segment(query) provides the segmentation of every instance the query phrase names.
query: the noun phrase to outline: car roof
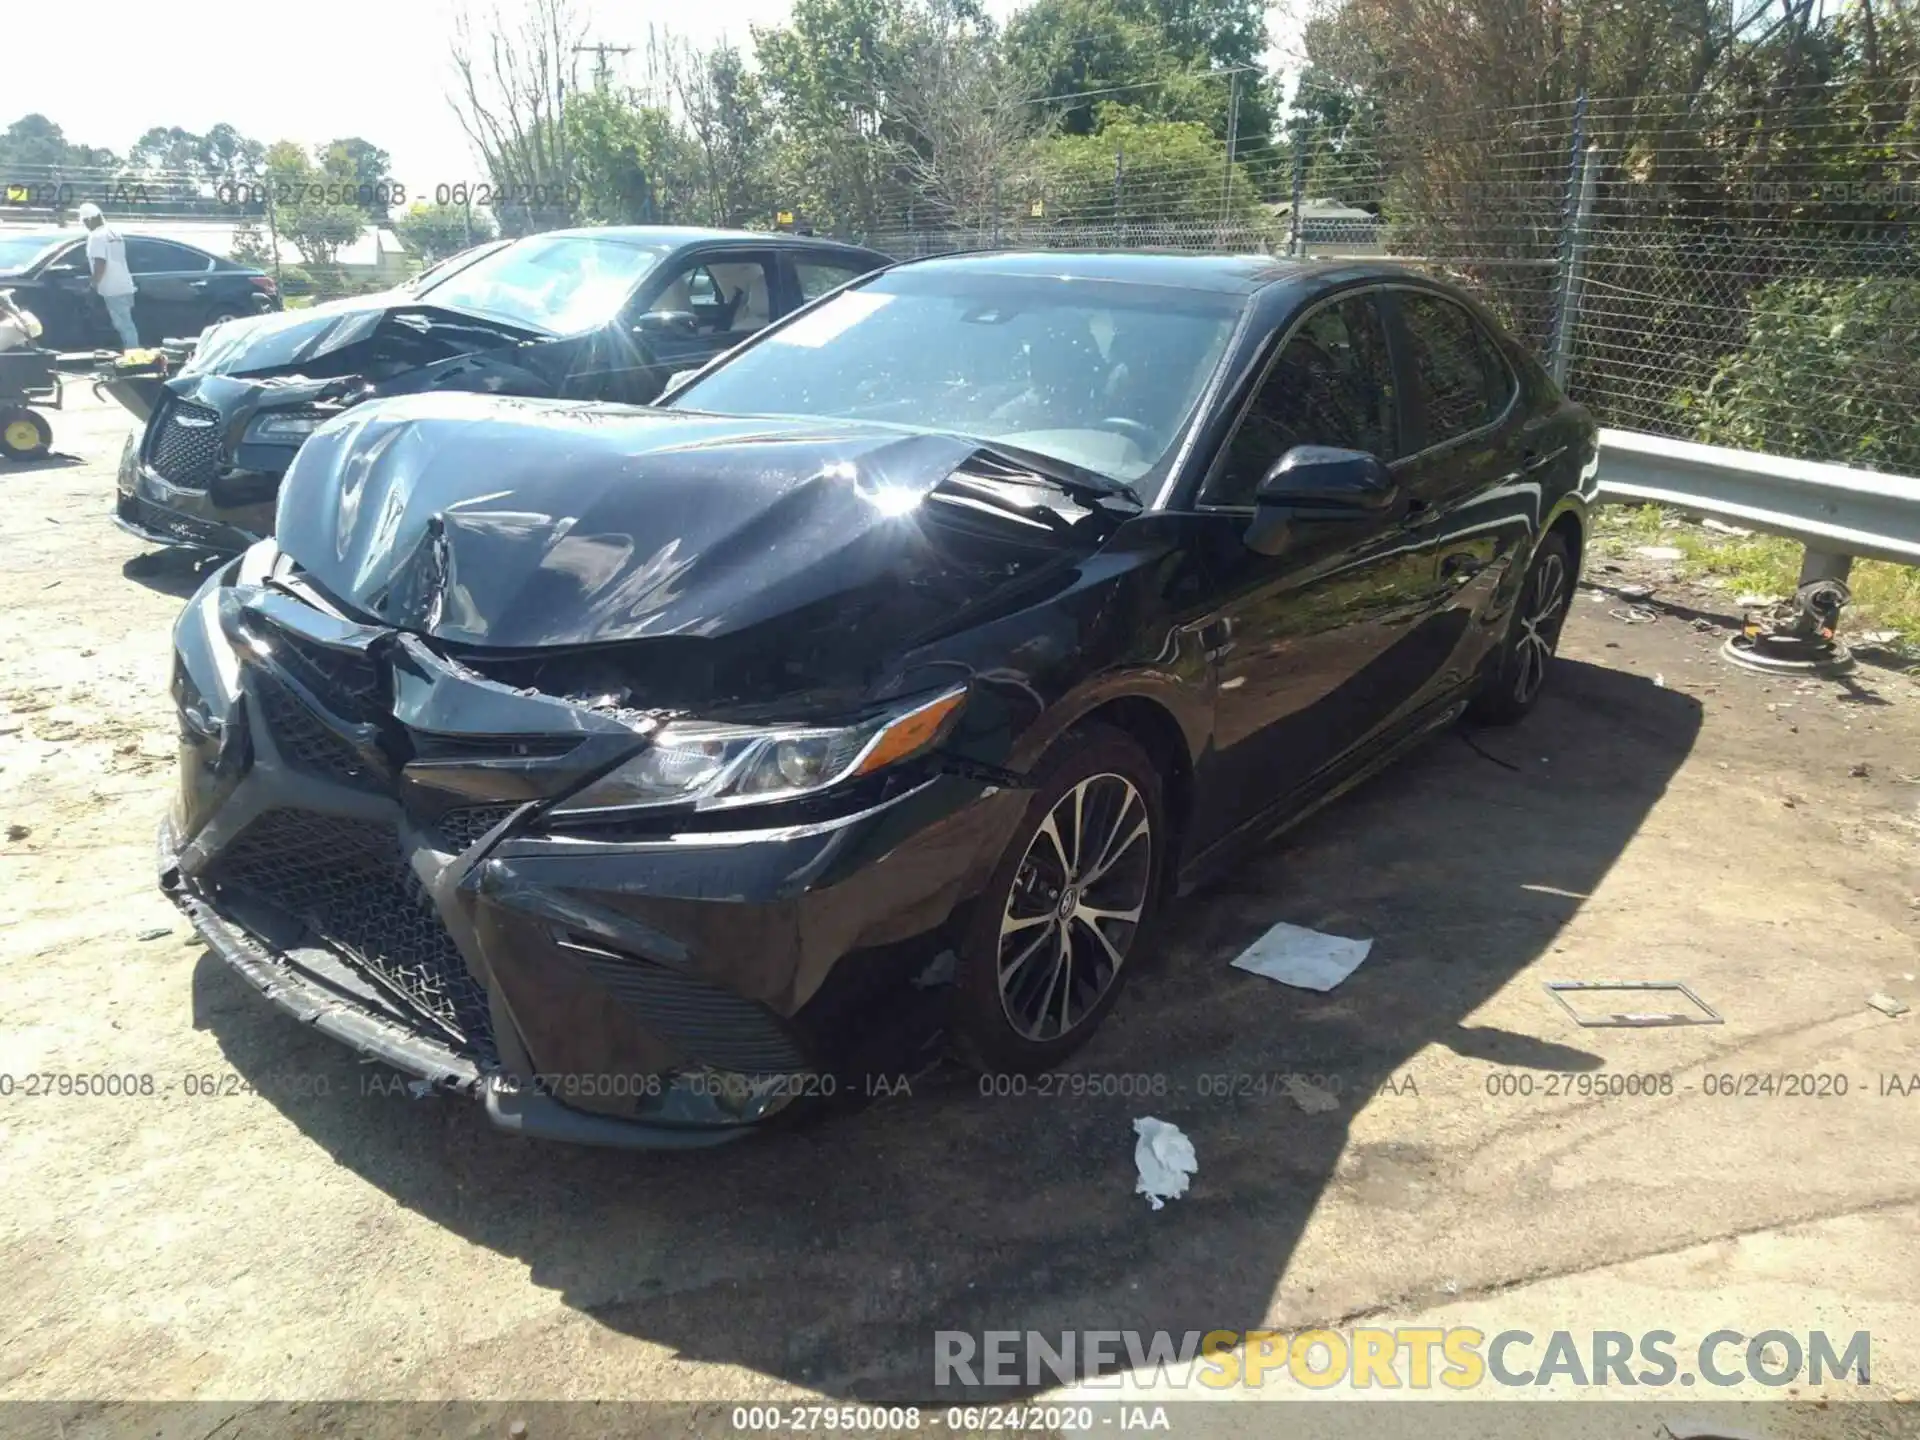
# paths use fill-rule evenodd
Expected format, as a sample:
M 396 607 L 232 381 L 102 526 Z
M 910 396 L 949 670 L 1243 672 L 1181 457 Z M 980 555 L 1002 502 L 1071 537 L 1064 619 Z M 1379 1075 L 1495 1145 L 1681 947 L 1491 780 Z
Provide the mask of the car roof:
M 1239 255 L 1146 251 L 992 251 L 963 253 L 907 262 L 902 268 L 970 274 L 1087 279 L 1244 294 L 1310 273 L 1301 262 L 1254 254 Z
M 865 246 L 828 237 L 798 235 L 787 232 L 748 231 L 701 227 L 658 225 L 576 227 L 539 233 L 547 235 L 581 236 L 650 245 L 665 244 L 676 246 L 715 242 L 748 242 L 758 245 L 812 246 L 871 251 Z
M 1202 254 L 1166 251 L 985 251 L 961 253 L 904 262 L 893 269 L 1034 278 L 1049 277 L 1096 280 L 1249 295 L 1276 285 L 1307 293 L 1353 282 L 1414 280 L 1433 283 L 1404 265 L 1374 260 L 1334 259 L 1299 260 L 1260 254 Z

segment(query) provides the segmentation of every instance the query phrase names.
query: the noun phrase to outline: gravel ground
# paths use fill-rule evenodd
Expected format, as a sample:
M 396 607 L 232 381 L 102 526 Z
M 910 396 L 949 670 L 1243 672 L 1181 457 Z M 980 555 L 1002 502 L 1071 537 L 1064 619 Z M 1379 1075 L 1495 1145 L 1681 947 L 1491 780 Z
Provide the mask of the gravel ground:
M 14 1416 L 37 1432 L 206 1433 L 265 1400 L 901 1398 L 926 1390 L 934 1329 L 1194 1329 L 1430 1322 L 1535 1329 L 1873 1331 L 1873 1384 L 1807 1387 L 1743 1425 L 1775 1434 L 1893 1433 L 1901 1412 L 1840 1404 L 1920 1389 L 1920 1095 L 1885 1094 L 1886 1078 L 1920 1071 L 1914 1024 L 1867 1007 L 1874 991 L 1920 1006 L 1920 683 L 1869 665 L 1847 683 L 1769 680 L 1720 662 L 1727 598 L 1649 572 L 1596 568 L 1575 609 L 1549 698 L 1522 728 L 1446 736 L 1171 911 L 1109 1023 L 1049 1095 L 985 1096 L 972 1076 L 943 1068 L 861 1111 L 718 1152 L 670 1157 L 573 1151 L 500 1137 L 468 1104 L 390 1094 L 379 1072 L 273 1011 L 201 947 L 154 886 L 151 835 L 172 778 L 167 629 L 193 577 L 127 569 L 142 548 L 108 522 L 123 415 L 89 400 L 55 419 L 66 461 L 0 471 L 0 825 L 0 1073 L 15 1079 L 0 1101 L 0 1273 L 8 1278 L 0 1398 L 59 1402 Z M 1724 1025 L 1657 1030 L 1581 1029 L 1541 989 L 1544 979 L 1683 979 L 1726 1017 Z M 1232 955 L 1279 918 L 1376 941 L 1363 968 L 1330 994 L 1299 992 L 1228 969 Z M 1133 1191 L 1131 1119 L 1147 1113 L 1181 1125 L 1200 1157 L 1192 1191 L 1156 1214 Z M 1845 1076 L 1847 1094 L 1713 1096 L 1717 1075 Z M 135 1096 L 26 1095 L 25 1076 L 139 1076 Z M 1325 1108 L 1264 1077 L 1315 1074 L 1339 1102 Z M 1653 1094 L 1594 1094 L 1623 1076 L 1656 1076 Z M 165 1399 L 221 1402 L 167 1413 L 104 1403 Z M 505 1434 L 498 1408 L 460 1413 L 474 1433 Z M 1778 1398 L 1752 1382 L 1719 1398 Z M 562 1411 L 534 1433 L 572 1433 Z

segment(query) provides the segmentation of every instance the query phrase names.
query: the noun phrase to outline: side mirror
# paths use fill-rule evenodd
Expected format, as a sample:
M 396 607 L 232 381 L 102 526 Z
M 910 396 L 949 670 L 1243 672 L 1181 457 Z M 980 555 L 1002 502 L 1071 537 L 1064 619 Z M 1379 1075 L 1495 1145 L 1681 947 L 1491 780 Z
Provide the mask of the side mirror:
M 638 319 L 635 328 L 642 333 L 691 335 L 697 332 L 697 317 L 688 311 L 652 311 L 642 314 Z
M 1268 471 L 1256 491 L 1257 514 L 1245 537 L 1249 547 L 1262 554 L 1279 554 L 1289 542 L 1295 521 L 1335 521 L 1387 516 L 1401 500 L 1401 488 L 1385 465 L 1371 453 L 1334 447 L 1299 445 L 1286 452 Z

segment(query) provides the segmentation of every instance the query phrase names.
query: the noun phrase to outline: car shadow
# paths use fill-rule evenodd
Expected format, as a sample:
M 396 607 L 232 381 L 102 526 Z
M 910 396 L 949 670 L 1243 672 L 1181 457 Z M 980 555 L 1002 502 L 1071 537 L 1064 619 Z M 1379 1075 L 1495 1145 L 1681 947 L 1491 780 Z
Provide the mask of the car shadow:
M 122 567 L 123 577 L 156 592 L 184 599 L 190 598 L 197 592 L 210 566 L 218 562 L 217 557 L 209 557 L 199 552 L 181 549 L 167 548 L 148 551 L 127 560 Z
M 1603 1061 L 1569 1041 L 1568 1022 L 1541 994 L 1535 1035 L 1465 1023 L 1480 1005 L 1547 950 L 1622 853 L 1693 746 L 1702 720 L 1697 700 L 1620 672 L 1564 659 L 1536 715 L 1516 729 L 1476 733 L 1473 748 L 1448 734 L 1169 910 L 1106 1026 L 1060 1075 L 1016 1085 L 943 1066 L 866 1109 L 714 1151 L 672 1154 L 600 1152 L 521 1142 L 491 1132 L 474 1105 L 367 1092 L 366 1076 L 385 1076 L 278 1014 L 209 953 L 193 975 L 195 1024 L 212 1031 L 233 1067 L 339 1163 L 433 1223 L 527 1265 L 530 1279 L 602 1325 L 702 1361 L 733 1365 L 851 1399 L 932 1399 L 935 1330 L 1199 1330 L 1259 1326 L 1347 1146 L 1349 1121 L 1377 1092 L 1398 1087 L 1430 1045 L 1508 1066 L 1590 1071 Z M 1376 942 L 1364 965 L 1330 993 L 1297 990 L 1229 968 L 1239 949 L 1280 919 Z M 1183 1127 L 1200 1157 L 1191 1192 L 1154 1215 L 1135 1190 L 1133 1118 L 1149 1114 Z M 1340 1103 L 1303 1105 L 1284 1080 L 1296 1074 Z M 327 1093 L 272 1082 L 291 1071 L 325 1076 Z
M 28 458 L 16 458 L 0 461 L 0 477 L 16 474 L 65 468 L 85 464 L 84 457 L 60 451 L 49 451 L 44 454 Z

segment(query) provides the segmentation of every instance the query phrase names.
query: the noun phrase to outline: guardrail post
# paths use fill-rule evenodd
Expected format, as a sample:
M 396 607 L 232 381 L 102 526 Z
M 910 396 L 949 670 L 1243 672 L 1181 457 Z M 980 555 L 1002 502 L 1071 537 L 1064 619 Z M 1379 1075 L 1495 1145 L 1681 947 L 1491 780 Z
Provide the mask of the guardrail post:
M 1851 598 L 1848 582 L 1853 556 L 1806 546 L 1791 615 L 1783 619 L 1776 610 L 1766 623 L 1748 619 L 1738 636 L 1730 638 L 1722 650 L 1727 659 L 1765 673 L 1840 676 L 1852 670 L 1855 662 L 1846 644 L 1836 636 L 1840 613 Z

